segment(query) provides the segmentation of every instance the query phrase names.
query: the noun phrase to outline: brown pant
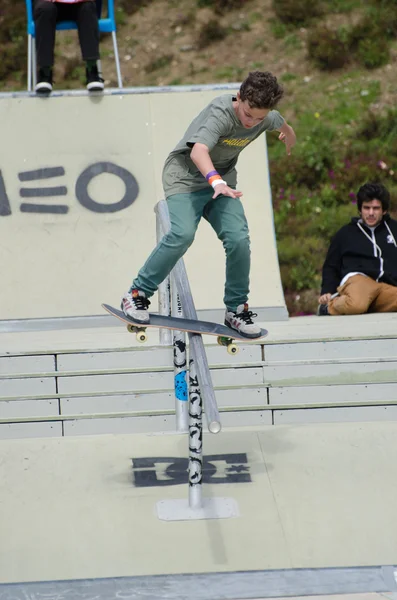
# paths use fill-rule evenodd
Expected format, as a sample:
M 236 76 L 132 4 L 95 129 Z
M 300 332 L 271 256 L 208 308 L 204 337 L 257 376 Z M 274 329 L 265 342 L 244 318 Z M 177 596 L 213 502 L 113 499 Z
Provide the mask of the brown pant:
M 339 295 L 331 300 L 328 305 L 328 310 L 330 315 L 344 315 L 363 314 L 369 312 L 397 312 L 397 287 L 383 283 L 379 283 L 372 279 L 361 275 L 354 275 L 347 280 L 343 285 L 338 288 Z

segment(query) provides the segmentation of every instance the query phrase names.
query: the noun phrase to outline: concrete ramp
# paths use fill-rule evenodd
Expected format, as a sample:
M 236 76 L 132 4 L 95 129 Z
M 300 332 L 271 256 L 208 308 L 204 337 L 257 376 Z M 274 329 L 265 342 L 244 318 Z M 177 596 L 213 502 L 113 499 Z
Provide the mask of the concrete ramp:
M 356 588 L 343 586 L 345 575 L 339 575 L 339 587 L 330 588 L 330 579 L 322 579 L 323 588 L 305 588 L 305 593 L 324 593 L 396 591 L 392 586 L 397 558 L 397 521 L 395 517 L 397 486 L 394 474 L 397 457 L 397 422 L 376 422 L 248 428 L 228 430 L 217 436 L 206 434 L 204 438 L 204 497 L 233 497 L 238 507 L 238 515 L 227 519 L 165 521 L 158 518 L 158 505 L 163 499 L 187 498 L 187 435 L 150 435 L 108 436 L 0 441 L 0 528 L 2 543 L 0 547 L 0 581 L 4 583 L 115 578 L 182 577 L 188 574 L 229 574 L 277 570 L 278 579 L 284 572 L 284 581 L 295 581 L 295 590 L 284 588 L 284 596 L 302 591 L 293 575 L 296 570 L 314 570 L 324 578 L 328 569 L 377 568 L 368 581 L 366 571 L 354 575 Z M 269 597 L 272 587 L 264 589 L 255 577 L 248 593 L 236 595 L 238 588 L 228 587 L 223 578 L 224 595 L 200 595 L 189 593 L 184 598 L 254 598 Z M 387 583 L 382 589 L 372 587 L 380 574 Z M 160 595 L 143 597 L 183 597 Z M 280 589 L 273 596 L 281 596 Z
M 0 170 L 0 232 L 3 268 L 0 301 L 2 319 L 26 319 L 101 314 L 101 302 L 118 306 L 121 297 L 156 244 L 155 204 L 162 198 L 161 173 L 165 158 L 182 136 L 190 121 L 216 95 L 236 93 L 237 85 L 216 87 L 132 89 L 92 96 L 71 93 L 53 94 L 49 99 L 26 95 L 0 95 L 3 152 Z M 250 303 L 264 320 L 287 318 L 280 277 L 274 231 L 265 136 L 243 151 L 239 165 L 239 184 L 244 194 L 244 205 L 250 226 L 252 249 L 252 263 Z M 224 249 L 205 220 L 200 226 L 195 243 L 186 255 L 186 264 L 197 308 L 203 319 L 218 320 L 223 319 Z M 156 297 L 151 310 L 157 311 Z M 29 302 L 24 296 L 29 289 Z

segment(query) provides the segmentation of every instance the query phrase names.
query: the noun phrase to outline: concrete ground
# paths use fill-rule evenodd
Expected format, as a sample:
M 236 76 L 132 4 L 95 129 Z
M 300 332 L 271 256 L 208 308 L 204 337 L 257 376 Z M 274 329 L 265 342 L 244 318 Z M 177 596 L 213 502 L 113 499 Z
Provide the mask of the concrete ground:
M 397 594 L 391 593 L 380 593 L 382 594 L 374 593 L 362 593 L 360 594 L 346 594 L 342 595 L 300 596 L 288 597 L 288 600 L 379 600 L 383 599 L 392 600 L 397 600 Z M 279 596 L 278 600 L 287 600 L 286 597 L 280 598 Z M 274 598 L 268 600 L 275 600 Z
M 397 459 L 397 422 L 378 422 L 288 426 L 236 429 L 204 437 L 205 458 L 203 494 L 206 499 L 229 498 L 235 503 L 238 512 L 229 518 L 213 519 L 163 520 L 159 518 L 159 506 L 166 501 L 187 499 L 186 468 L 187 440 L 185 435 L 115 435 L 68 438 L 9 440 L 0 441 L 0 538 L 8 542 L 0 544 L 0 582 L 40 581 L 192 573 L 214 573 L 279 569 L 307 569 L 397 564 L 397 480 L 394 476 Z
M 205 462 L 203 496 L 209 501 L 232 502 L 236 510 L 228 518 L 173 520 L 159 519 L 159 507 L 175 500 L 187 502 L 187 436 L 174 434 L 99 435 L 70 438 L 1 440 L 0 448 L 0 600 L 52 597 L 29 594 L 25 583 L 17 593 L 19 582 L 54 582 L 105 578 L 176 577 L 185 574 L 223 574 L 231 577 L 238 572 L 285 573 L 287 579 L 292 570 L 379 567 L 397 565 L 397 479 L 394 472 L 397 461 L 397 421 L 292 425 L 226 429 L 218 435 L 204 434 Z M 271 324 L 268 342 L 328 339 L 357 339 L 361 333 L 376 338 L 397 337 L 397 314 L 374 316 L 370 315 L 349 319 L 307 317 Z M 127 338 L 123 327 L 0 334 L 1 354 L 78 349 L 115 348 L 134 344 L 133 335 Z M 390 578 L 384 587 L 366 587 L 351 596 L 334 595 L 347 590 L 323 587 L 320 594 L 329 593 L 330 600 L 373 600 L 380 598 L 397 599 L 397 583 Z M 265 595 L 255 586 L 244 595 L 229 589 L 229 594 L 212 598 L 250 598 L 289 597 L 302 591 L 298 588 Z M 318 588 L 306 589 L 304 595 L 315 600 Z M 148 343 L 157 344 L 159 340 L 155 333 Z M 171 599 L 187 596 L 166 596 Z

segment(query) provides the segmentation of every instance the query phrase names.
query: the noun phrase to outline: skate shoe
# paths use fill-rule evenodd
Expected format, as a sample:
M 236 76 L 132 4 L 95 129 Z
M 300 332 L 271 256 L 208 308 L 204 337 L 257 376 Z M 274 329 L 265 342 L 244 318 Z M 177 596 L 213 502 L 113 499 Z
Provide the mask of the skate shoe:
M 328 308 L 328 304 L 319 304 L 317 311 L 317 316 L 329 316 L 330 314 Z
M 35 92 L 40 95 L 47 95 L 51 93 L 53 88 L 53 72 L 51 68 L 44 69 L 40 68 L 38 72 L 37 79 L 37 83 L 35 87 Z
M 226 308 L 225 317 L 225 325 L 235 330 L 241 334 L 249 338 L 255 338 L 261 336 L 261 329 L 259 325 L 255 324 L 252 318 L 258 315 L 249 310 L 247 302 L 246 304 L 242 304 L 237 307 L 236 312 L 230 311 Z
M 104 81 L 100 74 L 96 65 L 94 66 L 86 68 L 86 87 L 89 92 L 100 92 L 104 90 Z
M 139 321 L 143 323 L 149 323 L 150 319 L 148 309 L 150 302 L 146 297 L 144 292 L 133 288 L 130 292 L 126 292 L 122 299 L 121 304 L 121 308 L 126 316 L 129 316 L 135 320 Z

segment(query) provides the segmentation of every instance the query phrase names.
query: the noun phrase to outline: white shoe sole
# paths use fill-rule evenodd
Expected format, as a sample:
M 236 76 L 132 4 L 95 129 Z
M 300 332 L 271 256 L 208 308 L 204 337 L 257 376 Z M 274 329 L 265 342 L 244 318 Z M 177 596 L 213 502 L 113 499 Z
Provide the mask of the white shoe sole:
M 35 92 L 39 94 L 48 94 L 52 92 L 52 88 L 53 89 L 51 84 L 46 82 L 40 82 L 42 83 L 38 83 L 35 87 Z
M 90 92 L 100 92 L 104 90 L 104 84 L 100 82 L 92 82 L 86 85 L 87 89 Z

